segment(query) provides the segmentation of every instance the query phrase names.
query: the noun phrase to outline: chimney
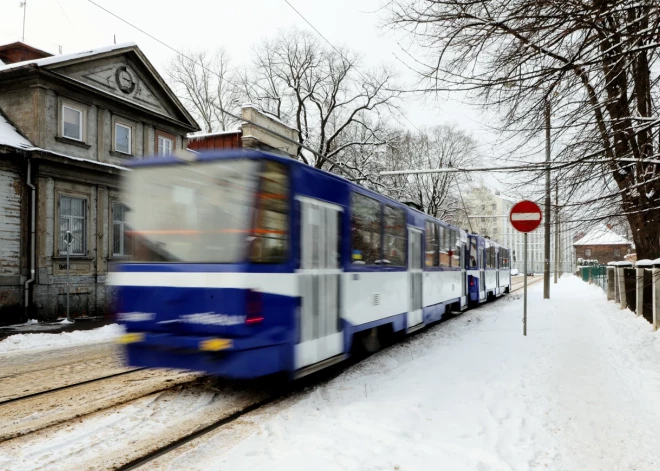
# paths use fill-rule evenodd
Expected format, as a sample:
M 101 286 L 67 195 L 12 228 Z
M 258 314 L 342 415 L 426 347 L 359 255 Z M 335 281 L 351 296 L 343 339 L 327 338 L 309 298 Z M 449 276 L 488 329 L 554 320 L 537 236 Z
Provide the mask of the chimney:
M 607 229 L 611 230 L 613 226 L 611 225 L 613 224 L 606 224 Z

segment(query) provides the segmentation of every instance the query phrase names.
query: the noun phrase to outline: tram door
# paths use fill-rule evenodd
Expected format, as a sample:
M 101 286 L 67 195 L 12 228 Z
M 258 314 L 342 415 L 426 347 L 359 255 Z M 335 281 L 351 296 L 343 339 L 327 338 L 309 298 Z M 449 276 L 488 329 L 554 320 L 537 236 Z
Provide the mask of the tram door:
M 466 297 L 468 296 L 467 287 L 466 265 L 468 257 L 467 256 L 468 246 L 464 243 L 460 243 L 460 254 L 461 276 L 461 290 L 462 304 L 468 303 Z
M 422 310 L 423 304 L 423 293 L 422 286 L 423 280 L 422 257 L 422 232 L 415 229 L 409 228 L 409 243 L 408 241 L 409 252 L 408 260 L 409 266 L 408 274 L 409 280 L 409 291 L 408 330 L 422 324 L 423 318 L 423 314 Z
M 295 349 L 295 365 L 297 369 L 312 365 L 343 353 L 344 345 L 340 322 L 340 243 L 342 207 L 309 198 L 298 198 L 300 204 L 301 226 L 300 238 L 301 242 L 300 267 L 298 274 L 299 292 L 302 298 L 298 317 L 299 341 Z
M 500 266 L 501 262 L 500 251 L 501 249 L 496 248 L 495 251 L 496 251 L 495 255 L 496 271 L 496 289 L 495 293 L 497 296 L 500 292 Z
M 479 281 L 480 289 L 479 298 L 483 300 L 486 296 L 486 281 L 485 276 L 486 270 L 485 272 L 486 262 L 486 249 L 479 250 L 481 260 L 479 262 L 479 270 L 480 268 L 479 276 L 480 280 Z

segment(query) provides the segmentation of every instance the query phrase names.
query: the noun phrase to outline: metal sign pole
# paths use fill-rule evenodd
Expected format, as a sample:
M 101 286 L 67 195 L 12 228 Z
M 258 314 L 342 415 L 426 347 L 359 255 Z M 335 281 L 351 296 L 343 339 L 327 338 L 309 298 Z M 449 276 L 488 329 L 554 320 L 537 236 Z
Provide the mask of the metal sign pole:
M 533 202 L 528 200 L 524 200 L 517 203 L 511 208 L 510 215 L 510 221 L 514 229 L 524 234 L 524 258 L 523 262 L 524 270 L 523 276 L 524 284 L 524 300 L 523 335 L 527 336 L 527 284 L 528 262 L 528 233 L 538 228 L 541 223 L 542 217 L 542 212 L 539 206 Z
M 70 231 L 67 231 L 65 235 L 65 242 L 67 246 L 67 256 L 66 260 L 67 272 L 67 282 L 66 284 L 67 288 L 66 305 L 66 320 L 70 323 L 70 306 L 69 302 L 70 286 L 70 248 L 72 237 Z
M 528 235 L 525 231 L 524 236 L 524 316 L 523 321 L 524 327 L 523 332 L 525 337 L 527 334 L 527 245 Z

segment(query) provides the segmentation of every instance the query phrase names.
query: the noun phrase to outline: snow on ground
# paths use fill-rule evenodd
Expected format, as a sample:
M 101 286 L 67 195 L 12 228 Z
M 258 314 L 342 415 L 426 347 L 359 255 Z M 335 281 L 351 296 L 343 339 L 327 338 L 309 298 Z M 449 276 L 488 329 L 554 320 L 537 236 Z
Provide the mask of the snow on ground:
M 42 333 L 14 334 L 8 337 L 0 342 L 0 354 L 5 354 L 20 353 L 26 351 L 32 353 L 39 350 L 45 350 L 113 341 L 124 333 L 123 327 L 117 324 L 112 324 L 95 329 L 74 331 L 56 334 Z
M 660 427 L 660 334 L 653 334 L 649 324 L 629 311 L 622 311 L 598 288 L 570 275 L 551 287 L 551 301 L 543 301 L 541 283 L 530 287 L 528 337 L 522 336 L 522 300 L 519 292 L 437 326 L 364 361 L 329 383 L 298 398 L 249 416 L 213 435 L 199 439 L 186 450 L 148 465 L 148 469 L 225 470 L 410 470 L 660 470 L 660 450 L 656 436 Z

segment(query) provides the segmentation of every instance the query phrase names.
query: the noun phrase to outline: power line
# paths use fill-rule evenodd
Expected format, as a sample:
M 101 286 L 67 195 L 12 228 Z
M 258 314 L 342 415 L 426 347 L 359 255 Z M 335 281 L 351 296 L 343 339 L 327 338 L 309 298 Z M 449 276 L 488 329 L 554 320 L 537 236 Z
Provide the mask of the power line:
M 220 78 L 219 74 L 200 63 L 144 30 L 97 3 L 93 0 L 88 0 L 88 2 L 152 39 L 177 54 L 206 71 Z M 235 119 L 249 123 L 276 137 L 298 146 L 310 152 L 321 159 L 325 162 L 329 162 L 328 158 L 322 154 L 308 146 L 276 132 L 266 127 L 242 117 L 239 117 L 218 106 L 217 108 L 223 113 Z M 354 69 L 364 77 L 357 68 Z M 235 83 L 231 85 L 237 86 Z M 222 79 L 226 80 L 226 77 Z

